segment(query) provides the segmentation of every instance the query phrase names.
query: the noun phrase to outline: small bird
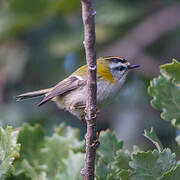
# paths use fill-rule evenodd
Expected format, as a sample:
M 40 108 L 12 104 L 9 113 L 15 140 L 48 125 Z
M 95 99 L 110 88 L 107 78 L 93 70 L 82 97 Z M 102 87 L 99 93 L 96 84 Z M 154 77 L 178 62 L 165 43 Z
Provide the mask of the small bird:
M 59 108 L 66 110 L 75 115 L 78 119 L 83 120 L 84 118 L 86 105 L 87 91 L 87 76 L 86 74 L 87 68 L 86 64 L 78 69 L 68 77 L 58 83 L 58 84 L 51 88 L 25 93 L 17 96 L 17 101 L 25 99 L 44 95 L 44 97 L 38 106 L 40 106 L 51 100 L 56 102 Z M 113 98 L 117 95 L 125 81 L 127 75 L 129 70 L 139 67 L 139 65 L 131 65 L 126 59 L 119 57 L 110 56 L 106 57 L 101 57 L 97 59 L 97 106 L 98 110 L 102 108 L 105 105 L 111 102 Z

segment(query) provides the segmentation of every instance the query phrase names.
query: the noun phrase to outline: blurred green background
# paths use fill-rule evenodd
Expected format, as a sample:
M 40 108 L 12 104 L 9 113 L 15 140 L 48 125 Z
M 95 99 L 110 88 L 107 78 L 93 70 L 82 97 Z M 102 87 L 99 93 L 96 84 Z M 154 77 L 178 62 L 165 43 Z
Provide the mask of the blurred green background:
M 3 127 L 10 125 L 16 127 L 21 126 L 23 122 L 27 122 L 31 124 L 40 123 L 45 130 L 47 134 L 51 134 L 53 127 L 61 122 L 65 121 L 67 125 L 81 128 L 82 136 L 84 135 L 86 126 L 69 113 L 58 109 L 55 104 L 50 102 L 39 108 L 36 106 L 41 99 L 33 99 L 28 101 L 16 102 L 14 98 L 15 96 L 24 92 L 50 87 L 66 77 L 77 68 L 85 63 L 85 57 L 83 43 L 83 29 L 81 15 L 81 8 L 79 0 L 33 0 L 29 1 L 25 0 L 1 0 L 0 3 L 0 122 Z M 159 65 L 170 62 L 172 58 L 180 59 L 180 4 L 178 0 L 160 0 L 156 1 L 150 0 L 96 0 L 94 2 L 96 13 L 96 29 L 97 39 L 96 43 L 97 57 L 106 55 L 121 56 L 136 64 L 140 64 L 141 68 L 133 72 L 129 73 L 127 81 L 114 102 L 103 110 L 98 118 L 98 130 L 109 128 L 114 130 L 119 138 L 125 140 L 125 147 L 131 150 L 135 143 L 144 149 L 149 148 L 149 143 L 142 135 L 144 129 L 153 126 L 165 147 L 169 146 L 176 152 L 174 139 L 178 132 L 168 123 L 160 119 L 160 112 L 152 108 L 150 104 L 151 97 L 147 94 L 147 88 L 151 79 L 159 74 Z

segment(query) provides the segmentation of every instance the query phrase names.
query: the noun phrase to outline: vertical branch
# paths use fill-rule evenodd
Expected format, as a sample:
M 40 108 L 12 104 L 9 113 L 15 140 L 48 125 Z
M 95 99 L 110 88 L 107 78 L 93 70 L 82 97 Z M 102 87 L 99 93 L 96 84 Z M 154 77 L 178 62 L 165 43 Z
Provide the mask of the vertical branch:
M 86 155 L 85 164 L 83 172 L 84 178 L 86 180 L 93 180 L 94 178 L 94 170 L 95 162 L 96 148 L 93 144 L 97 141 L 96 132 L 97 132 L 96 125 L 96 93 L 97 89 L 96 80 L 96 61 L 95 40 L 95 28 L 94 17 L 96 13 L 93 9 L 92 2 L 92 0 L 81 0 L 82 8 L 82 16 L 84 27 L 84 43 L 86 55 L 87 69 L 87 99 L 86 103 L 87 113 L 85 118 L 86 118 L 87 127 L 86 140 Z

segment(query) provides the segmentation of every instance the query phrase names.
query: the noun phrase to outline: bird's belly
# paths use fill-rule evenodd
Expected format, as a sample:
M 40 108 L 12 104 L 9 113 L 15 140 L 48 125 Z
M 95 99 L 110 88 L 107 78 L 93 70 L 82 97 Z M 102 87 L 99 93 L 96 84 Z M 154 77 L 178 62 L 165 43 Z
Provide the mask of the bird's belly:
M 86 87 L 84 86 L 85 87 L 81 87 L 75 90 L 70 91 L 62 95 L 58 96 L 53 99 L 55 101 L 59 108 L 64 109 L 68 111 L 79 118 L 80 119 L 82 119 L 84 115 L 84 110 L 86 102 Z
M 79 118 L 80 119 L 82 119 L 84 116 L 84 109 L 86 105 L 87 91 L 87 86 L 83 86 L 75 90 L 70 91 L 62 95 L 58 96 L 53 99 L 60 108 L 68 111 Z M 97 86 L 97 107 L 100 108 L 105 105 L 111 102 L 113 99 L 118 93 L 120 89 L 121 85 L 114 84 L 107 82 L 98 81 Z

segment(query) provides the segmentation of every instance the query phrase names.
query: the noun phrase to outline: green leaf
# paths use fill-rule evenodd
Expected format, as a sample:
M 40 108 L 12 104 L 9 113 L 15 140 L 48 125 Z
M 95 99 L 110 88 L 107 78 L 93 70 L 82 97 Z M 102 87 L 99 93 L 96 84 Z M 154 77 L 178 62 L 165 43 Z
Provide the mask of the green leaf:
M 54 179 L 56 175 L 62 173 L 62 165 L 65 159 L 69 158 L 71 157 L 72 159 L 75 155 L 73 157 L 72 152 L 70 156 L 69 153 L 69 152 L 73 151 L 76 152 L 80 152 L 84 146 L 84 142 L 79 140 L 80 133 L 78 129 L 72 128 L 68 126 L 65 126 L 65 125 L 63 122 L 60 126 L 55 128 L 55 133 L 51 136 L 53 137 L 46 137 L 45 140 L 45 147 L 41 149 L 41 153 L 43 160 L 43 165 L 44 163 L 47 167 L 47 175 L 49 179 Z M 72 171 L 71 168 L 68 170 Z
M 128 169 L 130 169 L 129 165 L 130 159 L 131 161 L 130 154 L 128 151 L 123 152 L 125 151 L 120 150 L 118 151 L 117 152 L 117 156 L 116 154 L 114 165 L 115 163 L 116 175 L 117 177 L 122 179 L 123 180 L 128 180 L 130 178 L 130 174 L 133 173 Z
M 177 60 L 173 59 L 172 62 L 173 63 L 165 64 L 160 66 L 160 71 L 163 76 L 167 79 L 172 79 L 174 83 L 178 86 L 180 86 L 180 64 Z
M 96 165 L 95 170 L 96 180 L 105 180 L 103 179 L 110 180 L 118 180 L 117 171 L 116 173 L 116 168 L 113 163 L 112 161 L 112 163 L 108 163 L 108 164 L 104 162 L 102 158 L 99 158 Z
M 164 173 L 168 171 L 176 165 L 175 154 L 170 152 L 172 151 L 170 149 L 166 149 L 161 152 L 158 152 L 157 150 L 145 152 L 139 152 L 135 154 L 133 154 L 132 159 L 133 160 L 129 163 L 130 167 L 134 169 L 135 171 L 131 178 L 134 180 L 154 180 L 161 177 Z
M 20 143 L 21 144 L 20 159 L 27 159 L 30 163 L 30 164 L 34 165 L 34 159 L 38 159 L 40 155 L 40 148 L 44 147 L 45 139 L 44 140 L 45 136 L 43 130 L 41 129 L 39 125 L 31 126 L 27 124 L 24 124 L 19 133 L 18 139 L 18 143 Z
M 131 180 L 130 177 L 132 175 L 132 171 L 123 169 L 122 171 L 121 169 L 119 176 L 120 176 L 120 180 Z
M 17 144 L 17 137 L 19 132 L 17 131 L 19 130 L 13 130 L 13 128 L 9 126 L 5 129 L 4 130 L 1 126 L 0 129 L 0 179 L 4 179 L 8 172 L 8 171 L 12 166 L 13 161 L 17 158 L 19 157 L 20 144 Z
M 133 179 L 142 180 L 154 180 L 154 178 L 160 175 L 160 171 L 157 166 L 158 154 L 158 153 L 156 150 L 152 152 L 151 151 L 145 152 L 138 152 L 137 154 L 133 154 L 132 159 L 133 160 L 129 163 L 130 167 L 136 170 L 134 174 L 132 175 Z
M 107 163 L 109 163 L 114 161 L 114 156 L 115 158 L 116 152 L 120 149 L 122 149 L 123 143 L 122 141 L 118 141 L 114 133 L 113 133 L 108 130 L 106 131 L 102 131 L 100 134 L 99 138 L 100 144 L 101 142 L 99 149 L 98 147 L 97 154 Z
M 153 81 L 150 82 L 150 87 L 149 85 L 148 91 L 151 96 L 153 96 L 151 103 L 154 108 L 162 110 L 161 117 L 165 120 L 170 121 L 173 125 L 179 129 L 180 129 L 180 87 L 176 86 L 172 81 L 172 79 L 168 80 L 163 77 L 164 76 L 159 76 L 158 78 L 154 78 Z
M 170 170 L 164 174 L 160 180 L 179 180 L 180 176 L 180 165 L 179 165 L 175 167 L 174 167 Z
M 40 176 L 41 178 L 42 172 L 45 172 L 46 168 L 42 168 L 41 163 L 41 154 L 40 150 L 43 146 L 44 148 L 45 138 L 44 133 L 40 127 L 39 125 L 35 125 L 34 127 L 27 124 L 24 124 L 21 129 L 19 133 L 18 139 L 18 143 L 20 143 L 21 144 L 20 157 L 19 159 L 15 161 L 14 166 L 15 166 L 15 170 L 13 173 L 14 176 L 17 176 L 24 173 L 25 175 L 26 176 L 36 180 L 37 178 L 38 180 Z
M 161 143 L 154 130 L 154 128 L 150 128 L 152 129 L 149 131 L 148 130 L 144 130 L 144 136 L 147 138 L 155 145 L 159 152 L 163 150 L 163 147 Z
M 61 171 L 61 165 L 63 161 L 63 159 L 68 157 L 69 150 L 68 143 L 67 143 L 65 138 L 62 137 L 57 135 L 58 134 L 53 134 L 53 136 L 51 137 L 46 137 L 46 141 L 45 144 L 46 144 L 45 148 L 41 149 L 42 156 L 43 158 L 44 164 L 46 164 L 47 168 L 47 174 L 50 179 L 53 179 L 55 175 Z
M 128 169 L 129 167 L 129 163 L 131 158 L 130 157 L 130 153 L 127 151 L 123 152 L 125 151 L 120 150 L 118 151 L 117 152 L 115 158 L 114 164 L 115 164 L 117 171 L 121 170 L 122 169 Z
M 99 158 L 96 164 L 95 169 L 96 180 L 106 179 L 106 178 L 109 172 L 110 173 L 111 173 L 110 168 L 108 168 L 106 164 L 103 162 L 102 158 Z
M 23 171 L 24 173 L 25 171 L 25 175 L 33 180 L 46 180 L 47 178 L 46 169 L 45 165 L 44 167 L 39 165 L 38 166 L 36 165 L 35 167 L 30 164 L 26 159 L 23 159 L 22 162 L 21 167 Z
M 83 179 L 83 177 L 80 173 L 80 172 L 82 169 L 84 164 L 85 156 L 83 153 L 76 153 L 76 154 L 71 151 L 70 152 L 68 158 L 63 160 L 62 168 L 61 173 L 56 175 L 55 180 L 63 180 L 67 179 L 72 180 L 79 180 Z
M 96 166 L 96 179 L 99 180 L 107 179 L 108 180 L 119 180 L 119 178 L 118 174 L 121 168 L 125 168 L 129 166 L 128 165 L 130 159 L 129 154 L 122 151 L 123 142 L 122 141 L 118 141 L 114 133 L 113 133 L 108 130 L 106 131 L 101 131 L 99 139 L 101 144 L 97 151 L 97 153 L 99 156 Z
M 79 152 L 84 150 L 85 148 L 85 141 L 81 141 L 79 140 L 80 138 L 80 130 L 76 128 L 73 128 L 69 126 L 66 126 L 65 123 L 61 123 L 60 126 L 55 128 L 55 133 L 59 135 L 59 136 L 63 136 L 66 140 L 66 141 L 68 144 L 69 148 L 73 150 L 75 152 Z
M 20 159 L 16 160 L 15 165 L 15 170 L 13 173 L 14 176 L 18 178 L 19 176 L 24 175 L 26 179 L 31 178 L 29 179 L 37 180 L 41 179 L 44 180 L 49 179 L 53 179 L 61 173 L 64 165 L 65 160 L 73 156 L 69 156 L 69 152 L 73 151 L 76 152 L 82 151 L 83 143 L 84 142 L 79 140 L 79 134 L 80 136 L 79 130 L 68 127 L 63 124 L 59 125 L 61 126 L 55 128 L 55 133 L 50 137 L 45 137 L 44 133 L 38 125 L 32 126 L 25 124 L 20 131 L 18 141 L 22 146 L 20 153 Z M 71 168 L 66 171 L 72 171 Z M 79 157 L 79 154 L 76 155 Z
M 169 148 L 168 148 L 166 149 L 165 149 L 161 152 L 159 153 L 159 157 L 157 162 L 159 166 L 163 172 L 169 171 L 172 167 L 176 166 L 176 156 L 174 152 L 173 154 Z

